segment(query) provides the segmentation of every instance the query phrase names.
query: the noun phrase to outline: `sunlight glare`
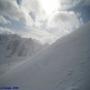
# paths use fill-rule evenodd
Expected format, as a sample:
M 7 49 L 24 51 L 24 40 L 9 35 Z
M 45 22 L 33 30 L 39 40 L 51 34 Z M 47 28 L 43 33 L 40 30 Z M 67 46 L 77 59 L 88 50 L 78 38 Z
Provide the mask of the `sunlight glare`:
M 58 10 L 59 7 L 60 9 L 60 4 L 59 0 L 39 0 L 42 7 L 47 15 L 49 15 L 53 13 L 54 11 Z

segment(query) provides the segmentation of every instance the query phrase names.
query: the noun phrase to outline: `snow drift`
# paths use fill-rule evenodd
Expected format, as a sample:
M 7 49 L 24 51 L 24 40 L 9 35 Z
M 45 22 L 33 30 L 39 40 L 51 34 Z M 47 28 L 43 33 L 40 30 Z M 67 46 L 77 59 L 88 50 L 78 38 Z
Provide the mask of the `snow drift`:
M 0 78 L 0 87 L 9 86 L 17 86 L 21 89 L 19 90 L 90 90 L 90 41 L 89 43 L 90 37 L 90 23 L 88 23 L 88 24 L 84 26 L 72 33 L 64 37 L 59 40 L 46 50 L 45 50 L 37 55 L 29 61 L 29 60 L 17 67 L 18 68 L 13 69 L 4 75 Z

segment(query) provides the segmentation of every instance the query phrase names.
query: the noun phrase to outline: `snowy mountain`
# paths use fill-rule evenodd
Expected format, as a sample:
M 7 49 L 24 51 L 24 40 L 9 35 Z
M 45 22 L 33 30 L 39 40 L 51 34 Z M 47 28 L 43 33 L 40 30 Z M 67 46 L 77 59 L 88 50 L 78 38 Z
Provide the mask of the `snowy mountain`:
M 36 53 L 36 51 L 40 50 L 42 47 L 42 45 L 37 41 L 33 39 L 29 38 L 23 38 L 15 34 L 10 34 L 12 35 L 8 34 L 3 35 L 5 34 L 1 34 L 0 37 L 0 47 L 4 47 L 2 48 L 0 48 L 1 49 L 5 49 L 2 51 L 4 51 L 4 55 L 2 52 L 2 54 L 0 54 L 5 56 L 3 57 L 11 57 L 18 56 L 16 57 L 25 56 L 31 55 L 30 56 L 35 53 Z
M 27 61 L 17 66 L 11 70 L 1 77 L 0 78 L 0 87 L 3 88 L 7 86 L 10 86 L 11 88 L 14 86 L 18 87 L 21 90 L 90 90 L 90 52 L 90 41 L 89 43 L 90 37 L 90 23 L 89 23 L 84 26 L 68 35 L 62 38 L 55 43 L 46 50 L 42 51 L 44 52 L 39 53 L 34 57 L 30 60 L 29 57 Z
M 12 34 L 8 33 L 10 34 L 1 33 L 0 36 L 0 76 L 2 71 L 3 72 L 6 70 L 7 72 L 8 67 L 11 67 L 9 66 L 16 64 L 14 63 L 18 63 L 25 60 L 27 56 L 28 58 L 29 56 L 29 58 L 36 54 L 38 52 L 42 49 L 43 49 L 43 45 L 38 41 L 30 38 L 26 38 L 20 37 L 21 36 L 14 34 Z M 5 67 L 5 70 L 4 69 Z

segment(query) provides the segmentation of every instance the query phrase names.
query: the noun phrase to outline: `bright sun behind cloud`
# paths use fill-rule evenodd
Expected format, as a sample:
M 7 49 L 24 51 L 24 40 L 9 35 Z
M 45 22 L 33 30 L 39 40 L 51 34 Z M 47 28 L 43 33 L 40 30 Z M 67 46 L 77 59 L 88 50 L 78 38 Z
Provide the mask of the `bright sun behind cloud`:
M 6 30 L 6 29 L 7 27 L 11 26 L 11 27 L 7 29 L 8 30 L 9 29 L 11 30 L 9 31 L 14 30 L 12 31 L 24 37 L 36 39 L 40 41 L 42 43 L 47 43 L 51 44 L 56 41 L 56 40 L 69 33 L 73 31 L 79 27 L 82 23 L 82 19 L 80 14 L 75 12 L 72 10 L 67 10 L 70 6 L 70 8 L 75 6 L 76 4 L 80 3 L 81 0 L 5 0 L 0 0 L 0 4 L 2 5 L 1 9 L 3 8 L 0 13 L 1 17 L 1 27 L 2 31 Z M 3 29 L 2 25 L 5 25 L 2 23 L 5 23 L 6 27 L 6 28 Z M 13 24 L 6 24 L 8 21 Z M 20 3 L 19 3 L 20 1 L 22 2 Z M 18 3 L 16 2 L 17 1 L 18 1 Z M 9 20 L 10 18 L 10 22 Z M 8 7 L 9 6 L 11 7 Z
M 43 8 L 46 14 L 48 15 L 53 14 L 51 13 L 55 11 L 58 10 L 59 7 L 60 9 L 60 0 L 39 0 L 40 3 L 42 8 Z

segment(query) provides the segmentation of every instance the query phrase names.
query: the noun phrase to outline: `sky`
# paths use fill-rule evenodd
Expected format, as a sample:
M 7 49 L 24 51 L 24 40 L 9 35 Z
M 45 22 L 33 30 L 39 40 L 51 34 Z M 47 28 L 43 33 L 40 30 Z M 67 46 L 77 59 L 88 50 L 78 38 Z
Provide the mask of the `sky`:
M 89 22 L 90 18 L 90 0 L 0 0 L 0 33 L 5 32 L 16 33 L 24 37 L 37 39 L 38 40 L 42 43 L 48 43 L 50 44 L 54 42 L 61 37 L 75 30 L 85 23 Z

